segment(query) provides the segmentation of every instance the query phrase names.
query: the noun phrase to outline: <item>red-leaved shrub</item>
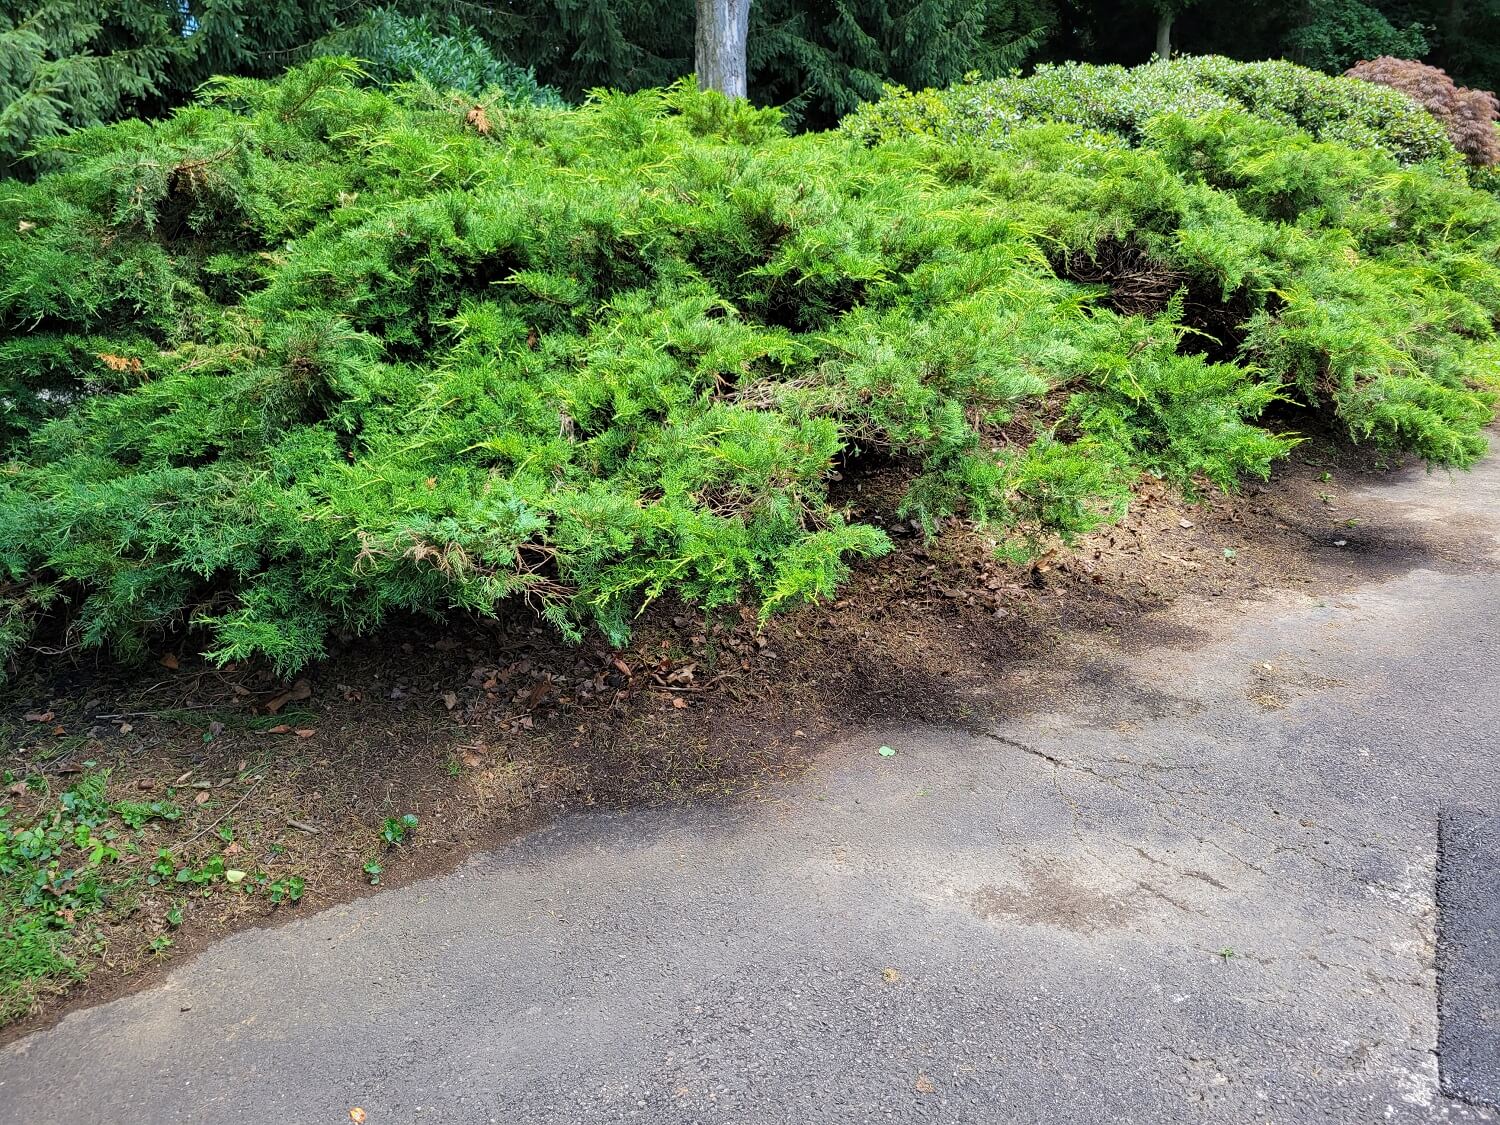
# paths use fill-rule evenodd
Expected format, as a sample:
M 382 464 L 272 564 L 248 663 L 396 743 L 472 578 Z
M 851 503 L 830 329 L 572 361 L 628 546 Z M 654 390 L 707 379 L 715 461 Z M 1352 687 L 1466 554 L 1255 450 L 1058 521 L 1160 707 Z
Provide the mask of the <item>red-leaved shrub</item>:
M 1361 61 L 1346 72 L 1347 76 L 1392 87 L 1406 94 L 1434 115 L 1443 125 L 1455 148 L 1476 166 L 1490 166 L 1500 163 L 1500 139 L 1495 123 L 1500 114 L 1500 101 L 1490 92 L 1457 86 L 1444 70 L 1415 61 L 1384 56 L 1370 61 Z

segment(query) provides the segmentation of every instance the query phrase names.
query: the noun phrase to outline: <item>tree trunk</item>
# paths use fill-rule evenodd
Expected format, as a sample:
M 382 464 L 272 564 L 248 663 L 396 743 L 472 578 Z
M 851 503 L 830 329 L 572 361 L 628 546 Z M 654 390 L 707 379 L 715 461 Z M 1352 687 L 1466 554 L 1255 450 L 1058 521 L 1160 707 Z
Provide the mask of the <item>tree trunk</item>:
M 1171 54 L 1171 31 L 1173 23 L 1173 14 L 1169 9 L 1164 9 L 1159 12 L 1156 34 L 1156 41 L 1155 56 L 1162 61 L 1169 61 Z
M 695 63 L 700 90 L 714 89 L 732 98 L 746 98 L 748 91 L 747 58 L 748 19 L 751 0 L 696 0 Z

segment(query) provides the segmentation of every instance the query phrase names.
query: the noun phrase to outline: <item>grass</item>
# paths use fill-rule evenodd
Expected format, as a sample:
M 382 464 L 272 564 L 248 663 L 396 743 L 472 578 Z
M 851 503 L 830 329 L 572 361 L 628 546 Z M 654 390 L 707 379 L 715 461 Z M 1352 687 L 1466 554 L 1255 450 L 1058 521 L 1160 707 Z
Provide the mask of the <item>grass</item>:
M 52 926 L 39 914 L 19 908 L 6 896 L 0 896 L 0 1024 L 7 1023 L 31 1011 L 42 997 L 69 982 L 82 979 L 84 974 L 75 960 L 63 954 L 60 949 L 71 935 Z

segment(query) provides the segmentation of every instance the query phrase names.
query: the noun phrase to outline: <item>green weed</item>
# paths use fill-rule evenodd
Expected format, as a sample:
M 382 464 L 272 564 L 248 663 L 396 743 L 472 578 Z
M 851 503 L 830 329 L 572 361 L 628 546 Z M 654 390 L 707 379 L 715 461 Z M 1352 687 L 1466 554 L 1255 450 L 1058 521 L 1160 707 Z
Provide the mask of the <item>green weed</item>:
M 152 820 L 175 822 L 183 816 L 183 810 L 173 802 L 160 800 L 148 802 L 142 802 L 123 800 L 115 803 L 112 808 L 128 828 L 139 830 Z
M 398 818 L 386 818 L 382 824 L 380 835 L 387 847 L 394 847 L 404 842 L 408 837 L 419 825 L 419 819 L 415 814 L 407 813 Z
M 82 978 L 97 950 L 100 923 L 116 922 L 139 907 L 143 886 L 170 898 L 164 920 L 173 931 L 183 924 L 182 896 L 221 886 L 227 891 L 246 879 L 247 872 L 231 869 L 221 855 L 195 863 L 180 863 L 171 848 L 159 848 L 144 870 L 134 863 L 149 825 L 176 823 L 185 812 L 172 801 L 108 800 L 109 771 L 99 770 L 84 774 L 54 798 L 40 777 L 27 778 L 29 789 L 43 800 L 24 816 L 13 806 L 0 805 L 0 1025 L 26 1013 L 44 996 Z M 299 877 L 272 877 L 262 873 L 255 880 L 273 903 L 296 903 L 305 886 Z M 173 942 L 162 934 L 147 946 L 152 955 L 164 955 Z M 231 840 L 234 833 L 225 827 L 217 833 L 221 842 Z
M 300 877 L 292 876 L 278 879 L 268 882 L 265 889 L 271 902 L 277 906 L 283 903 L 294 904 L 301 900 L 305 887 L 305 881 Z

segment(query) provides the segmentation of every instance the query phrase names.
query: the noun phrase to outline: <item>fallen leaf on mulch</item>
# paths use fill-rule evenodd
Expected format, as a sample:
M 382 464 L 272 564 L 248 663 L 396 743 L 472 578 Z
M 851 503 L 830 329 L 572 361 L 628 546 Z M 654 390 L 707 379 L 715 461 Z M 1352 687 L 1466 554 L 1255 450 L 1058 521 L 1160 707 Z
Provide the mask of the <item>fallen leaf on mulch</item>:
M 445 708 L 450 711 L 456 707 L 457 703 L 457 696 L 453 691 L 443 693 L 442 698 Z
M 164 654 L 160 657 L 159 662 L 162 666 L 170 670 L 176 670 L 180 667 L 180 663 L 177 657 L 173 654 L 169 652 Z
M 265 733 L 272 734 L 280 734 L 289 733 L 292 728 L 286 724 L 279 724 L 268 729 Z
M 289 702 L 304 700 L 310 698 L 312 694 L 311 683 L 305 679 L 298 679 L 288 690 L 266 701 L 262 706 L 267 713 L 275 714 Z
M 298 729 L 294 732 L 297 737 L 305 739 L 310 738 L 317 732 L 314 729 L 308 728 Z
M 42 712 L 29 712 L 24 715 L 25 721 L 39 723 L 52 721 L 55 717 L 54 711 L 49 710 Z
M 201 805 L 207 802 L 210 797 L 210 793 L 206 790 L 200 790 L 194 798 L 195 805 Z

